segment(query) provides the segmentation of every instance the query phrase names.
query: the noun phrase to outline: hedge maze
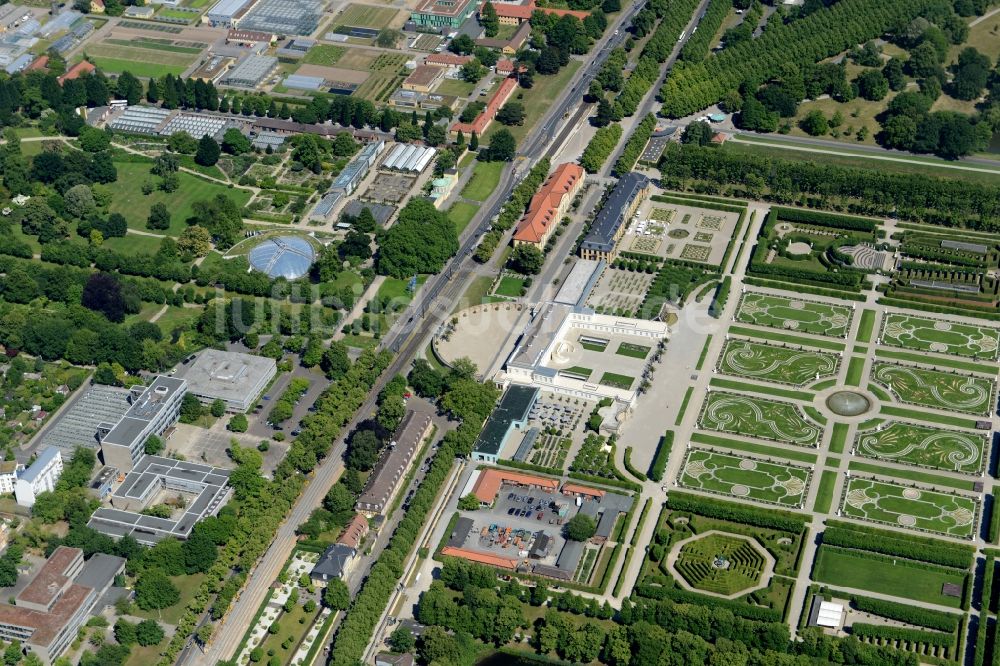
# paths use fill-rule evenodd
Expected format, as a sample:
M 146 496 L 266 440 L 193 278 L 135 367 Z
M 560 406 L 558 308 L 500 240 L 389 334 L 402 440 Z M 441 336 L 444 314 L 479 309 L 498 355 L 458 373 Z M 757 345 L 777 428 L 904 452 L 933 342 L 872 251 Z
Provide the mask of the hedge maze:
M 749 340 L 731 339 L 726 342 L 719 359 L 718 370 L 722 373 L 756 379 L 800 386 L 810 383 L 818 379 L 835 375 L 839 368 L 840 359 L 837 355 L 825 352 L 776 346 Z
M 974 535 L 978 513 L 978 501 L 970 497 L 913 487 L 867 478 L 851 477 L 845 485 L 841 509 L 844 515 L 874 522 L 899 526 L 957 537 L 970 538 Z
M 754 292 L 745 292 L 737 309 L 737 320 L 746 323 L 834 337 L 845 337 L 849 329 L 852 316 L 852 308 L 845 305 L 833 304 Z
M 676 563 L 676 569 L 692 587 L 721 595 L 728 596 L 757 585 L 760 581 L 765 564 L 763 554 L 746 538 L 715 533 L 707 535 L 683 545 L 680 549 Z
M 685 461 L 677 483 L 686 487 L 719 494 L 753 499 L 758 501 L 796 508 L 801 506 L 812 473 L 808 468 L 766 461 L 755 458 L 702 449 L 691 449 Z
M 874 431 L 859 432 L 856 436 L 855 453 L 866 457 L 919 466 L 978 475 L 982 469 L 986 442 L 984 434 L 946 430 L 904 422 L 895 421 Z
M 699 426 L 705 429 L 733 433 L 756 438 L 785 442 L 801 446 L 817 446 L 823 430 L 807 419 L 796 404 L 725 392 L 713 391 L 707 395 L 699 419 Z
M 932 352 L 991 360 L 996 360 L 1000 341 L 1000 330 L 990 327 L 939 320 L 903 313 L 888 313 L 884 316 L 880 340 L 881 344 L 921 351 Z
M 871 375 L 873 380 L 889 389 L 901 402 L 957 412 L 983 415 L 987 415 L 991 412 L 994 401 L 995 383 L 991 380 L 986 378 L 933 369 L 897 365 L 878 361 L 873 366 Z

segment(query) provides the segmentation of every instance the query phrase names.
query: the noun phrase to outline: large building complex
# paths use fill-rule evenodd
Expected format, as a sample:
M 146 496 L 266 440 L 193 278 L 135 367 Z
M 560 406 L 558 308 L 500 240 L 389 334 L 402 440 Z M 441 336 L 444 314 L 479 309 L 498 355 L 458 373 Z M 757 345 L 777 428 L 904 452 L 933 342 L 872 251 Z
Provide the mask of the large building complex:
M 358 511 L 368 516 L 383 514 L 386 510 L 392 497 L 398 489 L 399 483 L 417 448 L 430 431 L 432 426 L 431 413 L 409 409 L 394 434 L 392 440 L 369 477 L 356 505 Z
M 411 14 L 411 20 L 420 27 L 442 29 L 446 30 L 458 28 L 476 12 L 477 4 L 472 0 L 422 0 Z
M 651 180 L 644 175 L 631 171 L 619 180 L 592 223 L 591 227 L 581 246 L 580 253 L 582 258 L 602 260 L 610 262 L 616 258 L 618 250 L 618 243 L 624 233 L 628 219 L 633 215 L 641 202 L 651 189 Z
M 21 473 L 16 475 L 13 489 L 18 505 L 32 508 L 39 493 L 53 491 L 63 469 L 61 450 L 52 446 L 44 449 L 33 463 Z
M 14 599 L 16 605 L 0 604 L 0 638 L 7 641 L 19 640 L 27 651 L 36 655 L 46 664 L 50 664 L 65 652 L 93 611 L 100 610 L 99 603 L 111 588 L 115 577 L 124 570 L 126 559 L 97 553 L 85 563 L 82 549 L 59 546 L 24 589 L 19 592 Z
M 527 211 L 516 227 L 513 237 L 514 244 L 531 244 L 542 250 L 582 186 L 586 172 L 576 163 L 562 163 L 556 169 L 532 198 Z
M 278 59 L 272 56 L 264 55 L 250 55 L 226 73 L 221 80 L 221 84 L 234 87 L 247 88 L 255 88 L 263 83 L 278 66 Z
M 130 535 L 143 544 L 151 545 L 166 537 L 186 539 L 198 521 L 217 513 L 229 498 L 232 489 L 228 486 L 229 471 L 203 464 L 148 455 L 143 457 L 111 496 L 111 508 L 99 508 L 88 523 L 89 527 L 114 538 Z M 141 514 L 143 510 L 158 503 L 156 499 L 173 500 L 179 495 L 186 500 L 170 518 L 160 518 Z
M 124 472 L 131 470 L 144 453 L 145 442 L 152 435 L 160 436 L 178 420 L 181 404 L 186 388 L 186 382 L 181 379 L 158 375 L 148 387 L 133 387 L 131 406 L 122 418 L 115 424 L 106 423 L 98 426 L 98 435 L 105 464 L 112 466 Z
M 539 393 L 539 388 L 521 385 L 511 385 L 503 396 L 487 421 L 474 446 L 472 456 L 473 460 L 491 463 L 496 463 L 500 452 L 514 430 L 526 428 L 530 410 L 537 400 Z
M 204 403 L 210 403 L 219 398 L 226 404 L 227 410 L 234 412 L 244 412 L 250 409 L 277 373 L 276 364 L 273 359 L 236 352 L 204 349 L 184 374 L 186 389 Z

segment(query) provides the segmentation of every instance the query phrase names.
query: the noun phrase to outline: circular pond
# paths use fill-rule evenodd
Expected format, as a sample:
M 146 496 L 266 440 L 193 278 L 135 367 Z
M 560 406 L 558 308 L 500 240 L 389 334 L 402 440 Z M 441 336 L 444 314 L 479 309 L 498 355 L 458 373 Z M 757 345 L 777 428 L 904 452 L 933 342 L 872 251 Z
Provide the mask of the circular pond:
M 872 405 L 869 399 L 863 394 L 853 391 L 839 391 L 830 395 L 826 400 L 827 407 L 835 414 L 849 417 L 858 416 L 866 412 L 871 409 Z

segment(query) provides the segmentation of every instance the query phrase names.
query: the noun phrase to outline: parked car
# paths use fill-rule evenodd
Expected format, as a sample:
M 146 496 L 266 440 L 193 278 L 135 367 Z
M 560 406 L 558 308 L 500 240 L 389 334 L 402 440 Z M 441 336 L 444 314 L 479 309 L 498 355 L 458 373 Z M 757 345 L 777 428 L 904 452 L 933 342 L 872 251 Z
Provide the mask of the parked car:
M 512 507 L 508 509 L 507 513 L 508 515 L 512 515 L 514 512 L 516 510 Z

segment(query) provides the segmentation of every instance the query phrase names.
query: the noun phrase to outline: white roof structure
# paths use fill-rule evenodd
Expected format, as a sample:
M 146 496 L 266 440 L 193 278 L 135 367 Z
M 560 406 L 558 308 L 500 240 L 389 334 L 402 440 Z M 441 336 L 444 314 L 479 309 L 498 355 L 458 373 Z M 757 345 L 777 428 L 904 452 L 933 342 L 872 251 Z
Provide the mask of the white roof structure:
M 396 146 L 382 165 L 383 169 L 421 173 L 427 166 L 436 153 L 434 148 L 400 144 Z
M 822 627 L 835 628 L 839 627 L 844 611 L 843 605 L 825 601 L 821 602 L 816 622 L 817 625 Z

